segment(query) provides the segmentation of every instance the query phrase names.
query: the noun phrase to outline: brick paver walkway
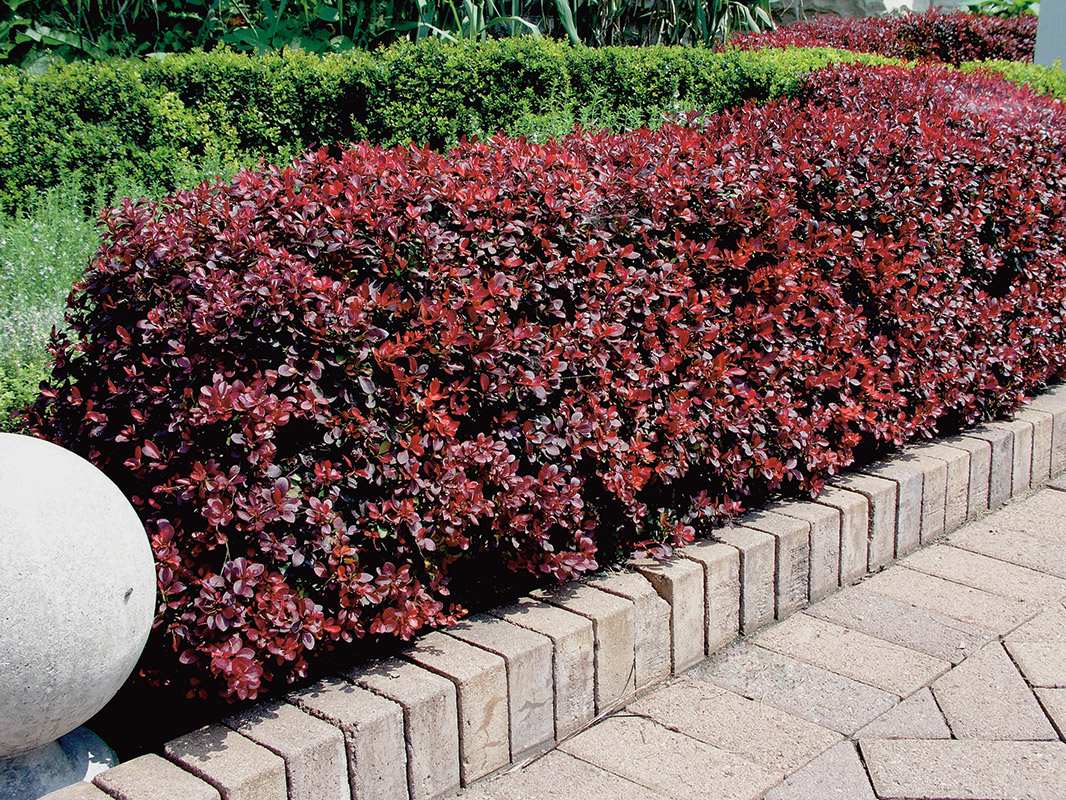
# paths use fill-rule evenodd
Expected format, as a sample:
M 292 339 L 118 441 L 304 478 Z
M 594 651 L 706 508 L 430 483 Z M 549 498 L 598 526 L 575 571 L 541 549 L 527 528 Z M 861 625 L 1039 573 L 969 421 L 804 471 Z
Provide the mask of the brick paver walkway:
M 1062 477 L 1047 488 L 955 531 L 947 538 L 777 624 L 750 635 L 556 746 L 546 755 L 473 787 L 462 795 L 463 800 L 758 800 L 911 800 L 1066 800 L 1066 483 Z

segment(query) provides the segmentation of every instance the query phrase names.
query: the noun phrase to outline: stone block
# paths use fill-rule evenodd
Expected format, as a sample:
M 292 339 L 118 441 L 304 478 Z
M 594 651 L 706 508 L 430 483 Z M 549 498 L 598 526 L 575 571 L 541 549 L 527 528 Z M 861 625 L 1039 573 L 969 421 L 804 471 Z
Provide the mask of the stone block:
M 554 740 L 554 695 L 552 673 L 552 650 L 551 639 L 496 617 L 481 614 L 466 619 L 447 629 L 447 634 L 502 657 L 506 663 L 507 696 L 510 719 L 510 735 L 511 761 L 516 762 L 546 749 Z
M 808 594 L 810 603 L 815 603 L 835 591 L 840 585 L 841 512 L 836 508 L 812 502 L 800 501 L 773 503 L 769 509 L 781 514 L 805 521 L 809 524 L 810 565 Z
M 557 800 L 663 800 L 661 794 L 563 752 L 556 750 L 519 770 L 509 771 L 482 784 L 485 795 L 475 797 L 465 792 L 459 800 L 534 800 L 538 798 Z
M 350 800 L 344 737 L 339 729 L 289 704 L 271 701 L 257 704 L 240 714 L 223 720 L 224 724 L 284 759 L 288 786 L 288 800 Z
M 670 621 L 672 668 L 673 673 L 681 672 L 704 658 L 706 645 L 705 594 L 705 578 L 703 569 L 691 560 L 682 558 L 675 558 L 649 566 L 638 567 L 640 574 L 649 581 L 661 598 L 669 604 L 671 610 Z
M 853 742 L 845 741 L 834 746 L 791 775 L 781 784 L 773 789 L 765 796 L 764 800 L 877 800 Z
M 1013 448 L 1011 488 L 1011 498 L 1018 497 L 1029 491 L 1031 483 L 1033 447 L 1034 440 L 1032 423 L 1020 419 L 1007 422 L 988 422 L 985 427 L 1010 433 L 1013 440 Z
M 303 690 L 289 694 L 286 699 L 304 711 L 340 729 L 345 739 L 349 786 L 352 800 L 388 800 L 407 797 L 406 751 L 402 709 L 395 703 L 338 678 L 326 678 Z
M 1033 399 L 1027 407 L 1052 414 L 1053 419 L 1052 428 L 1052 440 L 1051 473 L 1053 478 L 1066 471 L 1066 386 L 1060 385 L 1051 388 Z
M 733 800 L 757 800 L 781 778 L 781 773 L 756 764 L 745 758 L 672 731 L 648 719 L 637 716 L 612 716 L 560 745 L 560 750 L 652 790 L 672 800 L 706 800 L 710 798 L 729 798 Z
M 858 473 L 853 473 L 834 478 L 831 485 L 864 495 L 868 502 L 867 551 L 868 549 L 866 571 L 875 572 L 885 568 L 895 557 L 898 504 L 898 484 L 894 481 L 881 477 Z
M 706 654 L 713 653 L 732 642 L 739 632 L 741 594 L 740 571 L 740 555 L 738 549 L 722 543 L 702 541 L 681 549 L 680 555 L 700 565 L 703 570 L 706 630 L 705 634 Z
M 1041 709 L 1035 697 L 998 641 L 990 644 L 932 684 L 932 691 L 956 739 L 1013 740 L 1058 740 L 1058 735 Z
M 775 538 L 775 611 L 777 619 L 783 619 L 806 605 L 809 597 L 810 565 L 810 523 L 800 519 L 783 515 L 771 510 L 748 513 L 742 520 L 744 526 L 768 533 Z
M 211 724 L 164 744 L 164 753 L 167 758 L 217 788 L 225 800 L 287 800 L 287 782 L 284 759 L 229 728 L 216 724 Z
M 800 768 L 818 754 L 841 739 L 840 734 L 774 707 L 721 688 L 706 681 L 683 678 L 646 696 L 628 707 L 628 711 L 650 718 L 668 728 L 709 744 L 740 755 L 766 767 L 788 773 Z
M 855 740 L 870 739 L 951 739 L 951 732 L 929 688 L 924 688 L 905 699 L 898 705 L 861 729 L 854 736 Z
M 924 474 L 915 466 L 891 460 L 865 468 L 864 473 L 895 483 L 897 499 L 895 542 L 895 557 L 902 557 L 920 546 L 923 508 Z
M 969 741 L 943 740 L 884 740 L 870 739 L 860 744 L 864 760 L 879 798 L 951 798 L 955 800 L 986 800 L 990 798 L 1030 798 L 1034 800 L 1055 800 L 1066 796 L 1066 746 L 1059 742 Z
M 900 466 L 913 468 L 922 473 L 923 483 L 923 501 L 920 540 L 923 545 L 944 536 L 946 528 L 947 493 L 948 489 L 948 465 L 944 460 L 922 455 L 918 448 L 908 448 L 905 452 L 894 459 Z
M 435 632 L 422 637 L 403 654 L 405 658 L 452 681 L 456 687 L 458 700 L 460 769 L 461 783 L 466 786 L 507 764 L 510 756 L 508 693 L 506 665 L 502 657 L 439 632 Z
M 1066 737 L 1066 689 L 1049 689 L 1037 688 L 1035 692 L 1041 704 L 1061 737 Z
M 595 638 L 593 622 L 585 617 L 548 604 L 526 598 L 513 605 L 497 609 L 490 613 L 517 625 L 547 636 L 553 643 L 553 661 L 555 721 L 555 739 L 560 740 L 574 733 L 595 717 Z
M 868 536 L 870 520 L 869 501 L 865 496 L 859 493 L 834 487 L 826 487 L 817 498 L 818 503 L 837 509 L 841 514 L 840 543 L 840 586 L 853 584 L 867 574 L 868 556 Z
M 763 632 L 754 641 L 760 646 L 803 661 L 902 697 L 908 696 L 926 685 L 950 668 L 950 663 L 867 634 L 804 614 L 799 614 Z
M 882 595 L 870 590 L 867 582 L 841 592 L 810 608 L 808 612 L 812 615 L 944 660 L 956 664 L 996 637 L 996 633 L 930 610 L 912 605 L 908 601 Z
M 112 800 L 111 796 L 102 791 L 93 784 L 84 782 L 79 782 L 49 793 L 43 796 L 40 800 Z
M 1001 635 L 1012 630 L 1032 615 L 1031 607 L 1024 603 L 903 567 L 898 568 L 870 577 L 861 588 L 892 598 L 900 602 L 928 610 Z
M 994 594 L 1024 602 L 1045 603 L 1066 597 L 1066 580 L 1038 572 L 967 550 L 944 544 L 923 549 L 909 557 L 905 563 L 907 567 Z
M 1018 641 L 1012 642 L 1008 640 L 1005 646 L 1018 668 L 1031 686 L 1050 689 L 1066 689 L 1066 661 L 1063 657 L 1064 642 L 1028 642 Z
M 632 571 L 613 571 L 591 577 L 588 582 L 592 586 L 625 599 L 633 603 L 635 630 L 635 682 L 638 690 L 666 679 L 670 675 L 672 662 L 671 605 L 644 576 Z M 702 611 L 703 602 L 700 596 L 699 604 Z
M 741 600 L 740 605 L 740 632 L 750 633 L 773 621 L 775 613 L 776 539 L 769 534 L 740 526 L 718 529 L 715 534 L 722 542 L 739 550 Z
M 963 434 L 964 438 L 971 438 L 987 442 L 991 449 L 991 458 L 989 492 L 989 510 L 993 511 L 999 508 L 1010 499 L 1012 491 L 1014 456 L 1014 437 L 1012 431 L 989 425 L 983 425 Z
M 896 705 L 898 699 L 895 695 L 794 658 L 745 642 L 738 642 L 691 670 L 686 677 L 707 681 L 741 695 L 751 698 L 845 735 L 849 735 Z
M 970 485 L 970 456 L 968 451 L 955 447 L 950 447 L 939 444 L 924 444 L 914 448 L 913 452 L 919 456 L 933 458 L 944 462 L 946 466 L 945 503 L 945 516 L 944 525 L 945 531 L 952 531 L 964 523 L 968 516 Z M 930 541 L 928 537 L 923 539 L 923 543 Z
M 431 800 L 457 793 L 460 784 L 458 715 L 456 687 L 450 680 L 410 662 L 397 658 L 390 658 L 343 672 L 345 678 L 399 705 L 403 709 L 407 764 L 408 788 L 411 800 Z
M 977 519 L 989 510 L 989 491 L 991 476 L 992 447 L 990 441 L 962 436 L 953 436 L 940 441 L 943 446 L 964 450 L 969 454 L 970 475 L 969 480 L 969 495 L 967 503 L 967 520 Z
M 552 592 L 541 590 L 533 593 L 534 598 L 583 616 L 592 621 L 595 638 L 595 681 L 596 713 L 601 713 L 617 705 L 635 691 L 635 617 L 632 602 L 587 585 L 574 584 Z
M 1030 485 L 1035 488 L 1046 484 L 1051 476 L 1051 464 L 1052 458 L 1054 417 L 1052 413 L 1029 407 L 1024 407 L 1015 413 L 1014 420 L 1032 424 L 1033 431 L 1031 471 Z
M 122 763 L 94 777 L 93 782 L 115 800 L 169 800 L 174 797 L 183 800 L 222 800 L 218 789 L 186 770 L 155 754 L 147 754 Z

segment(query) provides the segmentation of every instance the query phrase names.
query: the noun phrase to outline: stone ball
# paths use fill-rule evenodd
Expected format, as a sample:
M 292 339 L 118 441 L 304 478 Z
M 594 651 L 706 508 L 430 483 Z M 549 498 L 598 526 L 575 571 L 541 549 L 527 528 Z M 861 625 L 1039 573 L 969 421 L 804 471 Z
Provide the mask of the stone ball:
M 56 445 L 26 436 L 0 433 L 0 759 L 13 757 L 42 747 L 75 729 L 106 705 L 133 671 L 146 642 L 155 612 L 156 574 L 150 543 L 139 517 L 117 486 L 91 463 Z

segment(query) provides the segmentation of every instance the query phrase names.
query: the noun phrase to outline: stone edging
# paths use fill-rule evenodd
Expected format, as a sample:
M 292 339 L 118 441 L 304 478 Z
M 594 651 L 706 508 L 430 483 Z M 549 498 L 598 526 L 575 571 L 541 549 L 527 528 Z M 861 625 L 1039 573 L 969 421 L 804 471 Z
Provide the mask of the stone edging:
M 780 501 L 741 517 L 735 526 L 717 532 L 721 541 L 695 543 L 664 563 L 645 562 L 551 592 L 541 590 L 513 605 L 473 617 L 454 628 L 425 635 L 399 657 L 342 673 L 166 743 L 163 755 L 145 755 L 103 772 L 93 780 L 48 795 L 46 800 L 156 800 L 161 796 L 195 800 L 428 800 L 451 797 L 463 786 L 543 752 L 629 701 L 635 694 L 689 668 L 729 643 L 832 593 L 1066 471 L 1066 384 L 1054 387 L 1017 412 L 1013 421 L 988 423 L 962 435 L 909 447 L 893 459 L 835 479 L 816 501 Z

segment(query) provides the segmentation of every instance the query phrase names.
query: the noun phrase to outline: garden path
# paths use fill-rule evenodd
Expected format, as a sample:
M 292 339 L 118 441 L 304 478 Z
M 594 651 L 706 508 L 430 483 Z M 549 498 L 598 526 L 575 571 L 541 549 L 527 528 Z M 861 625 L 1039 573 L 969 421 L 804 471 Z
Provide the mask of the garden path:
M 462 800 L 884 800 L 935 798 L 939 800 L 1062 800 L 1066 794 L 1066 477 L 953 533 L 941 541 L 771 627 L 750 635 L 554 747 L 549 753 L 472 787 L 461 795 Z

